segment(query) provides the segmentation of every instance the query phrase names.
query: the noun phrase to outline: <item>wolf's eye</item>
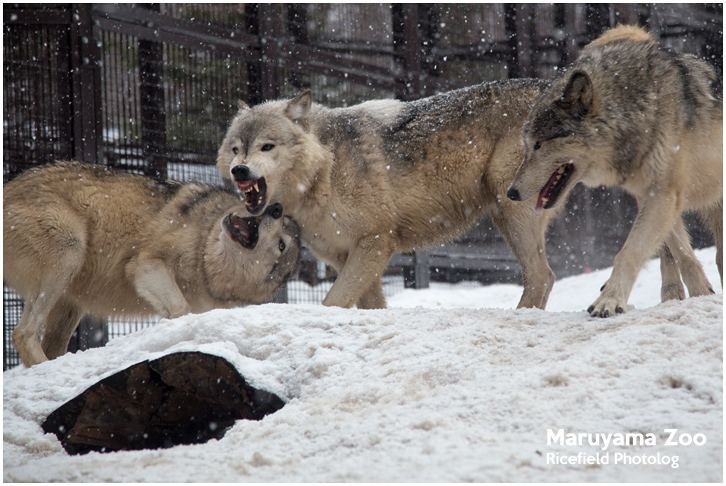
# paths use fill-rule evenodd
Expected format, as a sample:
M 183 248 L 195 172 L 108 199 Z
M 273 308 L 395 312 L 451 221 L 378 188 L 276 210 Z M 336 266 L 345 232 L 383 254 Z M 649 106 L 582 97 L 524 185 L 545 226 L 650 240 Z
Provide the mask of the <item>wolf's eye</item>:
M 237 147 L 233 147 L 232 150 L 235 155 L 238 155 L 239 151 L 239 148 Z
M 261 151 L 269 151 L 273 149 L 274 147 L 274 145 L 272 144 L 266 143 L 268 144 L 264 144 L 261 148 Z
M 285 250 L 286 246 L 283 240 L 280 240 L 279 244 L 279 248 L 282 253 Z
M 535 142 L 534 146 L 534 150 L 539 150 L 541 147 L 541 145 L 539 141 Z

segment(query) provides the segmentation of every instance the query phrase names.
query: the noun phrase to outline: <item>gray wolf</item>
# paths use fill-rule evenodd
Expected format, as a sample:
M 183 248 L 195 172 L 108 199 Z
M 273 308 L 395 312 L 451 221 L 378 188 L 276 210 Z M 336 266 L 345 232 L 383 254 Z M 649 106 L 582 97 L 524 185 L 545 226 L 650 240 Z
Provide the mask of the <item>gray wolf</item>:
M 308 89 L 293 99 L 267 102 L 251 108 L 242 102 L 218 151 L 217 165 L 223 177 L 235 181 L 250 213 L 262 211 L 269 202 L 279 202 L 300 225 L 302 240 L 317 257 L 333 265 L 339 275 L 322 303 L 329 306 L 368 308 L 386 307 L 380 279 L 392 255 L 447 242 L 468 231 L 483 214 L 489 214 L 521 265 L 524 291 L 518 307 L 544 307 L 555 279 L 545 256 L 545 233 L 551 214 L 539 219 L 533 214 L 534 203 L 512 203 L 505 195 L 523 155 L 519 133 L 530 105 L 546 84 L 536 80 L 505 80 L 456 90 L 415 101 L 375 100 L 350 107 L 330 109 L 314 102 Z
M 282 208 L 274 206 L 259 216 L 250 217 L 235 192 L 203 185 L 154 180 L 142 176 L 115 171 L 106 167 L 72 162 L 63 162 L 27 171 L 3 186 L 3 275 L 5 283 L 19 292 L 25 298 L 25 309 L 13 335 L 13 342 L 24 364 L 29 366 L 64 354 L 73 331 L 84 313 L 106 316 L 139 316 L 156 314 L 172 319 L 191 312 L 199 313 L 215 308 L 268 302 L 295 269 L 299 254 L 299 240 L 296 223 L 282 216 Z
M 700 265 L 694 255 L 681 216 L 684 211 L 698 211 L 711 230 L 717 247 L 717 263 L 722 282 L 723 162 L 722 82 L 712 67 L 690 55 L 680 54 L 661 48 L 649 33 L 635 26 L 619 26 L 605 33 L 586 47 L 572 66 L 552 83 L 534 103 L 523 128 L 524 158 L 507 194 L 514 201 L 535 201 L 536 212 L 558 207 L 572 188 L 580 181 L 589 186 L 619 185 L 634 196 L 640 209 L 627 240 L 615 258 L 612 274 L 588 312 L 593 316 L 605 317 L 625 311 L 628 298 L 639 271 L 647 259 L 658 251 L 661 258 L 664 298 L 685 298 L 681 276 L 691 296 L 714 293 Z

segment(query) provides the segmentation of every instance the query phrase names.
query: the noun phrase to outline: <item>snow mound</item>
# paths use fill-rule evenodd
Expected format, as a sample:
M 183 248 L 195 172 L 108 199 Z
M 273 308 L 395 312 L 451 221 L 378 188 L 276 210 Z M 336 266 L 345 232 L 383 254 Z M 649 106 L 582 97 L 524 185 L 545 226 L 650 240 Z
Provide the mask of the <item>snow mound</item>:
M 627 313 L 607 319 L 590 318 L 584 311 L 610 272 L 596 272 L 556 282 L 549 311 L 515 309 L 522 288 L 498 285 L 476 289 L 434 288 L 423 291 L 406 291 L 394 297 L 388 310 L 348 310 L 311 305 L 265 305 L 184 316 L 118 339 L 101 348 L 65 356 L 29 369 L 17 368 L 3 373 L 3 480 L 23 482 L 236 482 L 569 481 L 723 481 L 723 293 L 660 304 L 658 261 L 650 262 L 642 274 Z M 238 421 L 221 440 L 169 449 L 68 456 L 53 434 L 43 434 L 40 424 L 49 413 L 100 379 L 135 363 L 179 351 L 199 351 L 227 358 L 253 386 L 275 393 L 287 401 L 284 408 L 260 421 Z M 587 443 L 606 434 L 640 434 L 653 442 L 647 444 Z M 712 283 L 719 288 L 713 248 L 697 252 Z M 582 444 L 548 442 L 561 428 L 564 434 L 587 434 Z M 667 445 L 671 429 L 678 429 L 673 440 L 704 437 L 703 445 Z M 582 457 L 598 459 L 601 464 L 561 463 Z M 614 463 L 619 456 L 631 464 Z

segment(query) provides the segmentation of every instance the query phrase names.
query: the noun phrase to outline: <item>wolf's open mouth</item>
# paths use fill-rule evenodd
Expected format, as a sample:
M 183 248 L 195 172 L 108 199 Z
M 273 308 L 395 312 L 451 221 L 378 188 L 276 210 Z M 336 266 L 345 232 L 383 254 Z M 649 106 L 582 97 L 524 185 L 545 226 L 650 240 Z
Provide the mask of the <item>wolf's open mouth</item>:
M 259 239 L 259 226 L 261 217 L 250 217 L 244 218 L 236 216 L 230 213 L 223 219 L 223 224 L 229 233 L 231 238 L 236 241 L 242 246 L 247 249 L 254 249 Z
M 558 168 L 552 175 L 547 183 L 540 192 L 535 209 L 536 214 L 541 214 L 543 208 L 548 209 L 555 205 L 565 186 L 574 171 L 574 163 L 565 163 Z
M 264 207 L 266 203 L 266 182 L 264 177 L 249 181 L 236 181 L 239 191 L 245 195 L 245 204 L 248 211 L 252 214 L 258 214 Z

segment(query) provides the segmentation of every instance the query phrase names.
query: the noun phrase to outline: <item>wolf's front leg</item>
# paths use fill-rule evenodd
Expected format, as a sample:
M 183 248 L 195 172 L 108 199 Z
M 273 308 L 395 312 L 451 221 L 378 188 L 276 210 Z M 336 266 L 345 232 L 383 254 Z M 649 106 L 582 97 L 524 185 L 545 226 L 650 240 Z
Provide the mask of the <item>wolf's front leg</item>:
M 19 323 L 12 333 L 12 341 L 14 346 L 17 350 L 24 365 L 28 367 L 49 360 L 42 349 L 41 338 L 45 324 L 46 317 L 55 304 L 55 296 L 48 297 L 47 294 L 26 297 L 23 313 Z
M 82 256 L 85 251 L 85 242 L 81 245 L 66 245 L 63 252 L 58 252 L 56 263 L 46 270 L 43 283 L 37 290 L 25 296 L 25 307 L 18 326 L 13 331 L 12 340 L 25 366 L 29 367 L 48 360 L 49 356 L 44 353 L 46 348 L 51 347 L 51 358 L 64 353 L 67 346 L 67 339 L 64 343 L 65 347 L 60 351 L 61 346 L 51 346 L 47 344 L 60 334 L 66 334 L 70 337 L 80 318 L 80 313 L 72 312 L 59 303 L 67 289 L 82 267 Z M 41 335 L 45 336 L 41 342 Z
M 349 308 L 358 303 L 366 308 L 386 308 L 382 293 L 380 281 L 392 254 L 387 241 L 380 236 L 363 237 L 349 254 L 347 259 L 335 282 L 323 301 L 323 305 Z
M 501 203 L 491 213 L 492 220 L 521 266 L 523 286 L 523 294 L 517 308 L 536 308 L 545 309 L 549 296 L 555 281 L 555 276 L 548 264 L 545 249 L 545 234 L 551 213 L 538 217 L 527 203 L 515 202 L 503 199 Z
M 162 260 L 154 258 L 147 258 L 142 254 L 136 259 L 131 261 L 127 266 L 126 273 L 131 278 L 138 294 L 152 305 L 161 316 L 167 318 L 175 318 L 192 312 L 189 305 L 175 281 L 174 277 Z
M 608 317 L 625 311 L 630 293 L 640 270 L 647 260 L 653 255 L 664 242 L 666 237 L 673 227 L 674 223 L 680 216 L 680 212 L 676 202 L 678 198 L 674 193 L 664 190 L 654 189 L 649 193 L 653 196 L 645 198 L 629 235 L 621 250 L 615 257 L 613 271 L 597 300 L 587 310 L 592 317 Z
M 386 301 L 383 292 L 381 275 L 380 275 L 366 291 L 365 291 L 356 304 L 358 309 L 377 309 L 386 308 Z

